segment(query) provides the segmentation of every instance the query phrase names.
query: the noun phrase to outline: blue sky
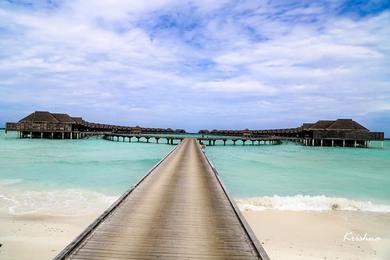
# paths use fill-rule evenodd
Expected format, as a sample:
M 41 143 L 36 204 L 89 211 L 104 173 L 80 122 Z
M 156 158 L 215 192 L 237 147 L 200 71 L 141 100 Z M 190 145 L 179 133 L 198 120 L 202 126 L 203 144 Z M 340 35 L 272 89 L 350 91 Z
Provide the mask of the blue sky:
M 168 0 L 143 1 L 111 0 L 67 0 L 9 0 L 0 2 L 0 124 L 18 119 L 35 110 L 46 110 L 80 116 L 90 121 L 128 125 L 181 128 L 193 131 L 205 128 L 210 129 L 254 129 L 290 127 L 320 119 L 354 118 L 371 129 L 390 133 L 390 1 L 294 1 L 290 0 L 258 1 L 202 0 L 198 1 Z

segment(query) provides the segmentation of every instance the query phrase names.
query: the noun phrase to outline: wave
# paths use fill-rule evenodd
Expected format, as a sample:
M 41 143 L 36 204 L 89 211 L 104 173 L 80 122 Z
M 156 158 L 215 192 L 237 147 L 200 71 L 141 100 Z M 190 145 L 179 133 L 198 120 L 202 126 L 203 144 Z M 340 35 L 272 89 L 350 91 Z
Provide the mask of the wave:
M 243 199 L 236 199 L 237 204 L 241 210 L 249 210 L 258 211 L 271 209 L 291 211 L 323 211 L 336 210 L 359 211 L 390 213 L 390 205 L 379 204 L 375 204 L 370 201 L 359 201 L 342 198 L 322 196 L 295 195 L 295 196 L 275 196 L 256 197 Z
M 9 186 L 20 183 L 24 180 L 20 179 L 0 179 L 0 187 Z
M 92 191 L 72 189 L 49 191 L 23 191 L 15 189 L 2 189 L 0 192 L 0 210 L 6 210 L 9 214 L 16 215 L 25 215 L 30 214 L 52 216 L 79 216 L 86 215 L 102 211 L 110 206 L 118 197 L 116 196 L 110 196 Z

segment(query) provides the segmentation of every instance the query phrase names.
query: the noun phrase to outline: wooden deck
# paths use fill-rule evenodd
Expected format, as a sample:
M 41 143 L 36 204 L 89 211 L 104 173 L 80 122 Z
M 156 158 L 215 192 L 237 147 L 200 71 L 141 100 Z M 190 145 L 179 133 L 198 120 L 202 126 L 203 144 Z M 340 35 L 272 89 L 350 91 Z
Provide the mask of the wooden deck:
M 186 138 L 165 158 L 152 169 L 137 185 L 126 193 L 72 243 L 59 254 L 56 259 L 207 259 L 269 259 L 264 250 L 252 232 L 228 194 L 217 174 L 203 153 L 196 139 Z
M 258 137 L 254 138 L 246 137 L 237 137 L 233 136 L 227 137 L 218 137 L 212 136 L 202 137 L 192 137 L 206 145 L 211 146 L 217 145 L 217 144 L 226 146 L 228 141 L 233 145 L 239 144 L 243 145 L 278 144 L 279 144 L 283 141 L 298 141 L 302 140 L 298 138 L 284 137 Z M 103 135 L 104 139 L 113 141 L 132 142 L 147 142 L 147 143 L 151 142 L 160 143 L 175 144 L 179 143 L 186 138 L 191 138 L 184 135 L 153 135 L 149 134 L 145 135 L 123 134 L 113 133 L 90 133 L 90 135 Z M 164 139 L 167 141 L 159 141 Z

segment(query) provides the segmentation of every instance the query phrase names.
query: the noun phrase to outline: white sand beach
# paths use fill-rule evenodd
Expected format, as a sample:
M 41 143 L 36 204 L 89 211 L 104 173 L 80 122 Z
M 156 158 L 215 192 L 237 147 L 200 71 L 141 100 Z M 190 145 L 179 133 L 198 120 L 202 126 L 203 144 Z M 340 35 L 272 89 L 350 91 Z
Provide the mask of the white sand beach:
M 0 214 L 0 242 L 2 245 L 0 248 L 0 259 L 14 260 L 35 259 L 51 259 L 56 255 L 68 244 L 84 230 L 99 214 L 74 217 L 59 217 L 34 215 L 14 216 L 7 214 Z
M 268 253 L 271 259 L 279 260 L 290 259 L 360 259 L 364 260 L 373 259 L 390 259 L 390 213 L 377 213 L 350 211 L 331 211 L 317 212 L 301 211 L 297 212 L 291 211 L 266 210 L 264 211 L 244 211 L 243 213 L 248 222 Z M 355 238 L 362 241 L 350 241 Z M 372 237 L 375 241 L 369 241 Z
M 244 211 L 243 214 L 272 259 L 365 259 L 380 259 L 384 260 L 390 258 L 390 214 L 346 211 L 304 212 L 266 210 L 264 211 Z M 13 216 L 3 212 L 0 216 L 0 259 L 14 260 L 50 259 L 56 255 L 99 215 L 99 213 L 76 217 L 52 217 L 33 215 Z M 366 238 L 380 238 L 380 240 L 372 241 L 345 241 L 344 236 L 349 232 L 353 232 L 346 236 L 350 239 L 367 234 Z

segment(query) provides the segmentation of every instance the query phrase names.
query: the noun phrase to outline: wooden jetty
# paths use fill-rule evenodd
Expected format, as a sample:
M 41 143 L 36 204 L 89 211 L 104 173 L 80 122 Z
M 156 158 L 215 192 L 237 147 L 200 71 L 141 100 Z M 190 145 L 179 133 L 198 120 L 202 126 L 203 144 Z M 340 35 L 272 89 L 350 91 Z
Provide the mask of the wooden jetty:
M 218 143 L 225 146 L 228 142 L 233 145 L 240 144 L 245 146 L 247 144 L 251 145 L 270 144 L 280 144 L 284 140 L 296 141 L 301 139 L 297 138 L 269 137 L 258 137 L 256 138 L 238 137 L 233 136 L 229 137 L 216 137 L 212 136 L 206 137 L 194 137 L 202 144 L 210 146 L 214 146 L 218 144 Z M 99 133 L 99 135 L 103 135 L 104 139 L 113 141 L 132 142 L 140 142 L 142 141 L 148 143 L 153 141 L 156 143 L 160 143 L 160 140 L 166 140 L 162 143 L 171 144 L 178 144 L 186 137 L 178 135 L 135 135 L 129 134 L 107 133 Z
M 237 207 L 219 178 L 217 173 L 201 150 L 199 143 L 193 138 L 185 138 L 181 143 L 132 188 L 128 191 L 55 258 L 56 260 L 69 259 L 204 259 L 270 259 L 240 213 Z

